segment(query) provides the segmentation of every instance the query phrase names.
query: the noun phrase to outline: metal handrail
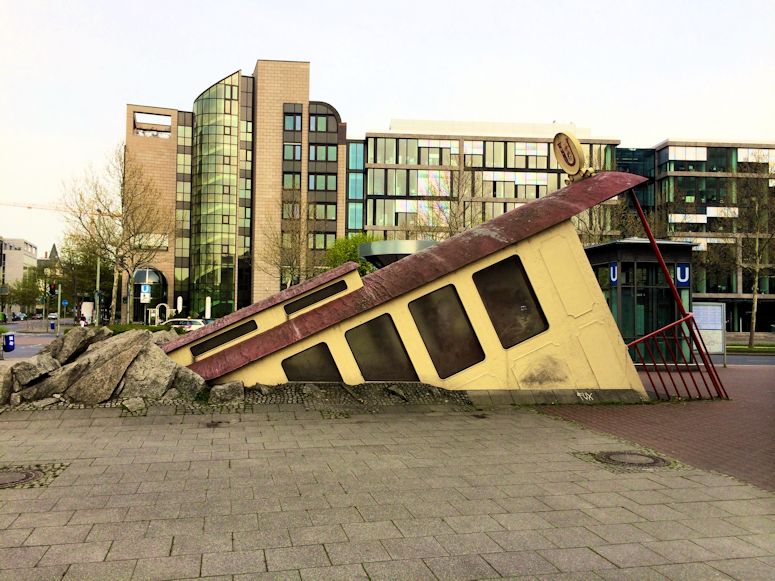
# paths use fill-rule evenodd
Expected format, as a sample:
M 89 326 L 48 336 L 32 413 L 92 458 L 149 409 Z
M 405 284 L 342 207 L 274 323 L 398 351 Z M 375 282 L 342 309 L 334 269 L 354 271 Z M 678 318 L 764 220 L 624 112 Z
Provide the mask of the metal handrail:
M 715 367 L 709 356 L 702 336 L 692 313 L 687 311 L 683 303 L 635 192 L 630 190 L 630 197 L 667 283 L 681 315 L 680 319 L 629 343 L 626 347 L 634 349 L 643 366 L 654 393 L 661 397 L 656 383 L 649 370 L 651 364 L 666 397 L 670 398 L 669 388 L 662 376 L 657 359 L 649 344 L 650 340 L 664 339 L 664 348 L 669 351 L 669 355 L 689 398 L 693 397 L 680 367 L 678 353 L 685 367 L 694 367 L 689 376 L 693 384 L 698 398 L 703 398 L 693 372 L 698 371 L 709 398 L 714 399 L 714 391 L 717 398 L 729 399 Z M 681 397 L 669 363 L 666 359 L 661 347 L 657 343 L 656 350 L 676 396 Z M 677 330 L 673 332 L 675 345 L 679 346 L 686 340 L 690 350 L 688 362 L 682 348 L 677 348 L 675 354 L 670 347 L 670 338 L 667 333 L 671 329 L 680 329 L 681 338 L 679 339 Z M 651 362 L 647 362 L 641 352 L 640 345 L 644 347 Z M 695 352 L 702 362 L 702 368 L 694 355 Z M 685 330 L 681 325 L 687 325 Z M 709 379 L 713 389 L 708 384 Z

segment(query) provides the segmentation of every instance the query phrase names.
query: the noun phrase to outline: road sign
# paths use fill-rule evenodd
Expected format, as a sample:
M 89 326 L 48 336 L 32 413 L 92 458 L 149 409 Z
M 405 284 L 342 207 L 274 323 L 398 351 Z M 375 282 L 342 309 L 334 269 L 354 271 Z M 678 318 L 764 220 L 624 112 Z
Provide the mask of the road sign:
M 141 284 L 141 293 L 151 293 L 151 285 L 149 284 Z
M 140 303 L 150 303 L 151 301 L 151 293 L 141 292 L 140 295 Z
M 66 299 L 63 299 L 61 302 L 63 307 L 67 307 L 69 303 L 70 302 Z
M 724 364 L 726 367 L 726 306 L 724 303 L 702 302 L 692 302 L 692 310 L 699 330 L 707 349 L 708 354 L 720 354 L 724 355 Z

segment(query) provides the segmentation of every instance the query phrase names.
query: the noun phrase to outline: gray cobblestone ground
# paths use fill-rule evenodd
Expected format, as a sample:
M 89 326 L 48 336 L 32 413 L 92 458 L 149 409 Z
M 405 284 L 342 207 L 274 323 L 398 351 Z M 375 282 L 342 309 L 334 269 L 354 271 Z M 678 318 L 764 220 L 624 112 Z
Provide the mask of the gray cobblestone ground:
M 117 408 L 4 412 L 0 417 L 0 462 L 11 465 L 69 464 L 47 487 L 0 489 L 0 579 L 344 579 L 478 579 L 498 577 L 572 579 L 775 579 L 775 495 L 728 477 L 678 464 L 649 471 L 615 471 L 590 460 L 587 452 L 633 449 L 633 445 L 524 408 L 477 412 L 450 405 L 403 405 L 376 414 L 312 409 L 308 405 L 256 405 L 241 413 L 175 415 L 175 407 L 151 407 L 144 417 L 127 417 Z

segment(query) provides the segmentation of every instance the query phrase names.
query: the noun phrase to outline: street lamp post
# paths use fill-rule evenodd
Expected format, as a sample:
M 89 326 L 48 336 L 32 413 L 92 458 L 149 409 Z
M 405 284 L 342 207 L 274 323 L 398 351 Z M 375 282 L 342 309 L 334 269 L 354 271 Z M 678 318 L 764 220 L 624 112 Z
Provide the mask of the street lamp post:
M 50 277 L 51 271 L 47 266 L 44 270 L 44 283 L 43 318 L 44 330 L 47 330 L 48 321 L 47 319 L 48 311 L 49 293 L 48 280 L 49 275 Z
M 57 308 L 56 331 L 57 338 L 60 334 L 60 322 L 62 311 L 61 312 L 62 302 L 62 287 L 61 283 L 57 283 Z
M 99 293 L 100 285 L 100 268 L 101 264 L 100 257 L 98 254 L 97 259 L 96 281 L 95 302 L 95 312 L 94 321 L 95 325 L 100 325 L 100 291 Z

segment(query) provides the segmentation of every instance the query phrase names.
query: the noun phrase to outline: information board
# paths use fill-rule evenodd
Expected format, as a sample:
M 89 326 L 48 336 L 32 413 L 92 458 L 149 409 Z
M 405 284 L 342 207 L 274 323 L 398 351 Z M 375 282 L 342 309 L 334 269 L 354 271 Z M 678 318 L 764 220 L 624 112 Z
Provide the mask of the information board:
M 720 354 L 725 355 L 726 351 L 726 306 L 724 303 L 708 302 L 693 302 L 692 306 L 694 318 L 697 324 L 706 347 L 709 354 Z

